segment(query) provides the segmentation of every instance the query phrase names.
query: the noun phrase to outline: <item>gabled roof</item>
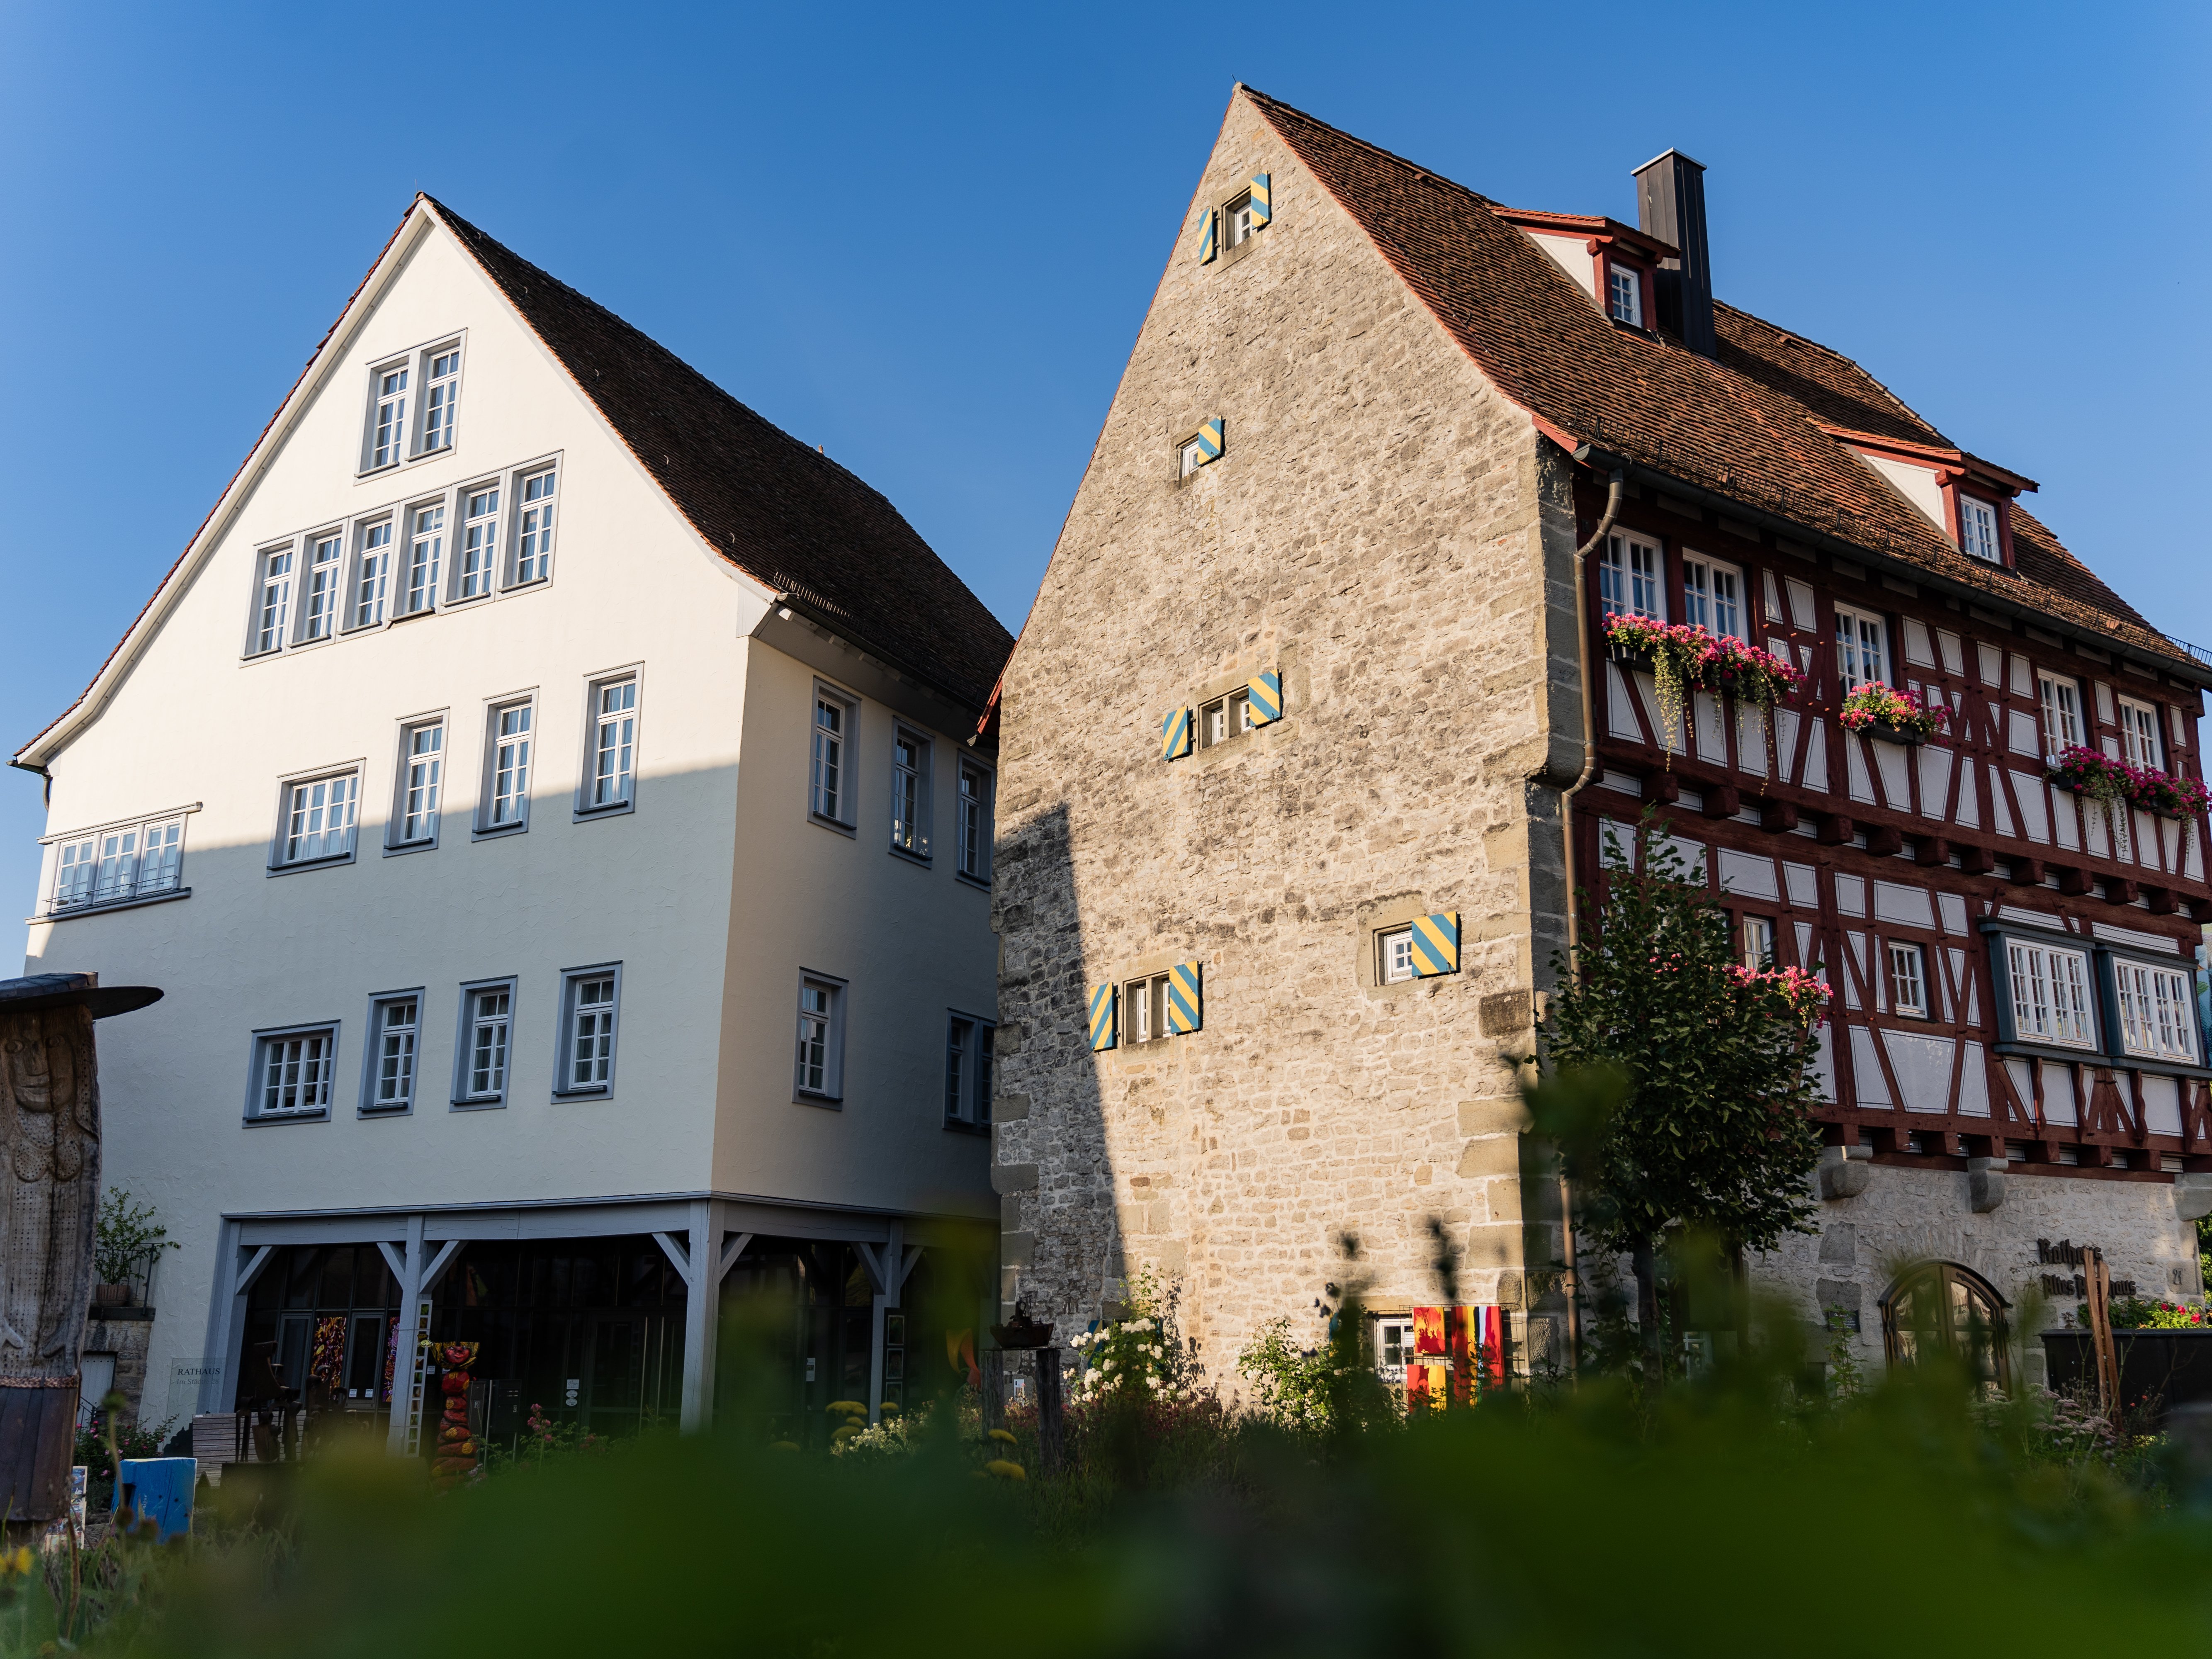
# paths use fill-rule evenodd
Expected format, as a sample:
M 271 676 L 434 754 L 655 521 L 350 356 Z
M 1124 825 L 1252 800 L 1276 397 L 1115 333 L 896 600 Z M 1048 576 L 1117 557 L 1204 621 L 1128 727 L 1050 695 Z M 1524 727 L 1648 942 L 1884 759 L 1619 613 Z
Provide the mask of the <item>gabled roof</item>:
M 981 709 L 1014 643 L 1012 636 L 880 492 L 769 422 L 632 325 L 519 256 L 431 198 L 425 200 L 536 333 L 701 536 L 733 563 L 855 645 L 950 694 L 969 708 Z
M 2016 573 L 1970 557 L 1826 427 L 1955 454 L 1964 452 L 1848 358 L 1727 305 L 1716 303 L 1717 360 L 1615 325 L 1489 199 L 1246 87 L 1255 106 L 1491 381 L 1570 449 L 1583 444 L 1847 544 L 1891 557 L 2012 607 L 2026 608 L 2166 664 L 2197 683 L 2212 683 L 2205 665 L 2147 622 L 2015 502 L 2012 510 Z

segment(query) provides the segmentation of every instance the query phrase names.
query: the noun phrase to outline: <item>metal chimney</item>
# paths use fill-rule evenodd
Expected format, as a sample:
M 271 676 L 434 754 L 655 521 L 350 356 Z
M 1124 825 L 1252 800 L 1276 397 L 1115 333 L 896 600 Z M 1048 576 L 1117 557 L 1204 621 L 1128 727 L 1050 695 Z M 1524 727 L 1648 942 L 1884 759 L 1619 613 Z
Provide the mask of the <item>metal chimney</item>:
M 1702 165 L 1672 149 L 1633 171 L 1638 187 L 1639 228 L 1678 247 L 1680 258 L 1665 262 L 1657 276 L 1656 294 L 1660 326 L 1675 333 L 1687 349 L 1710 357 L 1717 356 Z

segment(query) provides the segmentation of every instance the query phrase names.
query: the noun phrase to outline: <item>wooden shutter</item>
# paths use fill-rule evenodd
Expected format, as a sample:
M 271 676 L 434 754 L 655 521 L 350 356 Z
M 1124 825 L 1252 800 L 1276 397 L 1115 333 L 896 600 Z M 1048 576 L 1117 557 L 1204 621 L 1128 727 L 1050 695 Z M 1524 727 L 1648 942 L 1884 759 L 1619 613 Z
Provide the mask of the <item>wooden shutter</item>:
M 1089 1012 L 1091 1050 L 1100 1052 L 1116 1048 L 1118 1042 L 1118 1000 L 1114 982 L 1091 988 L 1089 1001 Z
M 1250 198 L 1253 227 L 1255 230 L 1265 227 L 1271 222 L 1271 174 L 1258 173 L 1252 176 L 1250 181 Z
M 1197 440 L 1200 451 L 1200 465 L 1207 464 L 1219 458 L 1224 448 L 1224 419 L 1218 416 L 1205 422 L 1199 430 Z
M 1162 758 L 1170 761 L 1188 755 L 1192 745 L 1192 718 L 1190 708 L 1184 706 L 1170 711 L 1164 719 L 1162 725 Z
M 1218 211 L 1210 208 L 1202 213 L 1197 250 L 1197 258 L 1200 264 L 1213 263 L 1218 254 Z
M 1455 912 L 1436 913 L 1416 920 L 1413 925 L 1413 969 L 1416 978 L 1425 978 L 1459 971 L 1460 938 L 1459 914 Z
M 1271 724 L 1282 717 L 1282 690 L 1280 673 L 1270 672 L 1254 676 L 1249 683 L 1249 698 L 1253 722 L 1255 726 Z
M 1202 966 L 1197 962 L 1176 963 L 1170 970 L 1166 997 L 1167 1024 L 1170 1033 L 1179 1035 L 1197 1031 L 1202 1024 Z

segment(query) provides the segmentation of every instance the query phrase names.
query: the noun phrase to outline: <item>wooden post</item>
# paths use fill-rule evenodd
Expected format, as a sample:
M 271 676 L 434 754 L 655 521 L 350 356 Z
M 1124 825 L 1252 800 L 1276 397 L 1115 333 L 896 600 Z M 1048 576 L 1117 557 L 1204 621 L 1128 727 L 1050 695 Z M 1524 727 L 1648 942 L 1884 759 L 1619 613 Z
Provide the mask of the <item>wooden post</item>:
M 1048 1346 L 1036 1350 L 1040 1456 L 1042 1473 L 1049 1478 L 1062 1474 L 1064 1453 L 1064 1425 L 1061 1398 L 1061 1375 L 1059 1349 Z
M 2085 1252 L 2088 1316 L 2100 1396 L 2107 1419 L 2117 1424 L 2121 1407 L 2118 1364 L 2110 1317 L 2111 1277 L 2100 1248 L 2089 1247 Z
M 985 1432 L 1004 1427 L 1006 1401 L 1006 1351 L 993 1347 L 978 1355 L 982 1378 L 981 1408 Z

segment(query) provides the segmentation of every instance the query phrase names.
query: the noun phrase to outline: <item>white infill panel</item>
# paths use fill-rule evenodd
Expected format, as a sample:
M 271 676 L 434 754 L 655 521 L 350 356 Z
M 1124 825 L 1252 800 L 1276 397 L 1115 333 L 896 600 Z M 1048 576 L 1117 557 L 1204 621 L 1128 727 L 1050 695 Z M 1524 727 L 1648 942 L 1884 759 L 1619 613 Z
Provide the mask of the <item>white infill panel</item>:
M 1978 828 L 1980 824 L 1978 774 L 1974 760 L 1961 756 L 1960 762 L 1961 769 L 1957 811 L 1957 821 L 1962 827 Z
M 2170 1077 L 2145 1074 L 2142 1078 L 2145 1127 L 2148 1133 L 2179 1136 L 2182 1132 L 2182 1115 L 2180 1089 L 2177 1080 Z
M 2096 682 L 2094 687 L 2096 706 L 2100 720 L 2106 725 L 2117 724 L 2112 690 L 2109 685 L 2102 682 Z
M 1739 704 L 1736 710 L 1738 764 L 1745 771 L 1764 777 L 1768 772 L 1768 757 L 1771 741 L 1766 710 L 1754 707 L 1747 708 Z
M 1681 860 L 1682 873 L 1691 880 L 1704 881 L 1706 874 L 1707 848 L 1704 844 L 1680 837 L 1669 836 L 1668 841 Z
M 1850 1026 L 1857 1105 L 1863 1108 L 1893 1109 L 1893 1106 L 1875 1046 L 1874 1034 L 1863 1025 Z
M 1875 915 L 1878 920 L 1932 931 L 1936 928 L 1935 909 L 1927 889 L 1878 880 L 1874 883 Z
M 1977 986 L 1970 986 L 1967 981 L 1966 953 L 1961 950 L 1952 948 L 1946 951 L 1949 961 L 1951 980 L 1954 987 L 1965 987 L 1965 1021 L 1970 1024 L 1978 1024 L 1978 990 Z
M 2097 804 L 2084 802 L 2081 808 L 2087 851 L 2095 857 L 2112 858 L 2111 838 L 2106 815 Z
M 1996 829 L 2000 835 L 2010 836 L 2016 833 L 2014 818 L 2002 781 L 2005 773 L 1992 764 L 1991 772 L 1993 816 Z
M 1833 878 L 1838 909 L 1844 914 L 1863 918 L 1866 915 L 1866 884 L 1863 878 L 1838 872 Z
M 2198 832 L 2193 821 L 2182 826 L 2182 874 L 2191 881 L 2203 881 L 2203 866 Z
M 2018 708 L 2007 710 L 2008 747 L 2014 754 L 2039 757 L 2042 752 L 2039 728 L 2034 716 Z
M 1790 904 L 1795 907 L 1810 909 L 1818 909 L 1817 872 L 1811 866 L 1786 861 L 1782 865 Z
M 2096 938 L 2103 941 L 2130 945 L 2165 954 L 2178 953 L 2183 950 L 2180 943 L 2171 937 L 2100 921 L 2092 922 L 2092 931 Z
M 2014 653 L 2009 658 L 2011 690 L 2015 695 L 2024 697 L 2033 697 L 2035 694 L 2033 670 L 2027 657 Z
M 1904 637 L 1906 659 L 1910 663 L 1931 668 L 1936 665 L 1930 641 L 1929 631 L 1923 623 L 1915 619 L 1906 618 L 1904 623 Z
M 1814 1068 L 1821 1097 L 1825 1102 L 1834 1103 L 1838 1097 L 1837 1092 L 1832 1026 L 1823 1025 L 1819 1031 Z
M 1806 923 L 1798 923 L 1796 927 L 1798 963 L 1802 965 L 1809 964 L 1813 958 L 1813 926 Z
M 1911 800 L 1909 769 L 1911 750 L 1888 743 L 1877 742 L 1871 744 L 1880 771 L 1881 785 L 1887 804 L 1891 809 L 1902 811 L 1910 810 Z
M 1796 578 L 1787 578 L 1786 582 L 1793 624 L 1800 630 L 1809 633 L 1817 633 L 1817 614 L 1813 590 L 1809 584 Z
M 2042 1066 L 2045 1114 L 2050 1121 L 2072 1126 L 2078 1123 L 2074 1069 L 2069 1064 L 2047 1062 Z
M 2057 845 L 2072 850 L 2079 850 L 2081 843 L 2079 811 L 2075 800 L 2066 791 L 2051 791 L 2050 797 L 2052 827 Z
M 1947 818 L 1954 754 L 1950 749 L 1929 744 L 1917 750 L 1922 812 L 1940 820 Z
M 2002 1061 L 2008 1079 L 2023 1109 L 2033 1116 L 2036 1109 L 2030 1064 L 2025 1060 L 2008 1058 Z
M 2180 864 L 2180 850 L 2184 843 L 2188 827 L 2183 821 L 2160 819 L 2156 821 L 2159 836 L 2159 867 L 2163 873 L 2177 872 Z
M 1950 1080 L 1954 1055 L 1954 1040 L 1948 1037 L 1923 1036 L 1889 1030 L 1882 1034 L 1907 1111 L 1948 1113 Z
M 1847 732 L 1841 738 L 1846 758 L 1849 796 L 1853 799 L 1872 805 L 1877 803 L 1864 759 L 1865 742 Z
M 1768 620 L 1778 623 L 1783 620 L 1783 612 L 1775 574 L 1771 569 L 1762 573 L 1765 605 L 1765 616 Z
M 1695 728 L 1697 750 L 1700 757 L 1717 764 L 1725 764 L 1727 757 L 1726 737 L 1722 704 L 1718 697 L 1710 692 L 1693 691 L 1692 712 Z
M 1960 1082 L 1960 1111 L 1962 1115 L 1985 1118 L 1991 1115 L 1984 1057 L 1982 1044 L 1970 1041 L 1966 1043 L 1965 1060 Z
M 1862 1006 L 1857 987 L 1859 982 L 1865 979 L 1867 972 L 1867 941 L 1865 933 L 1847 930 L 1844 936 L 1851 960 L 1849 971 L 1843 977 L 1843 990 L 1845 1006 L 1856 1010 Z
M 2047 817 L 2045 787 L 2039 777 L 2014 771 L 2010 774 L 2014 794 L 2022 821 L 2022 831 L 2030 841 L 2047 845 L 2051 839 Z
M 1749 855 L 1725 848 L 1719 851 L 1719 878 L 1722 890 L 1729 893 L 1778 902 L 1780 893 L 1771 858 Z
M 1985 688 L 1995 690 L 2002 685 L 2002 653 L 1989 645 L 1978 643 L 1977 647 L 1980 684 Z
M 1659 701 L 1653 675 L 1632 670 L 1630 677 L 1638 700 L 1654 732 L 1659 735 L 1662 746 L 1675 753 L 1685 752 L 1685 744 L 1679 719 L 1671 730 L 1660 715 Z
M 2166 867 L 2162 861 L 2164 842 L 2160 834 L 2159 821 L 2147 812 L 2135 811 L 2130 812 L 2133 830 L 2132 843 L 2140 861 L 2153 864 L 2162 870 Z
M 1960 635 L 1947 630 L 1938 630 L 1936 636 L 1942 659 L 1942 665 L 1946 671 L 1954 675 L 1963 673 L 1962 642 Z
M 1605 665 L 1607 687 L 1607 723 L 1610 735 L 1634 741 L 1642 741 L 1641 731 L 1636 721 L 1624 672 L 1617 665 L 1608 661 Z
M 1943 932 L 1965 937 L 1970 932 L 1966 902 L 1962 895 L 1946 891 L 1938 895 Z

